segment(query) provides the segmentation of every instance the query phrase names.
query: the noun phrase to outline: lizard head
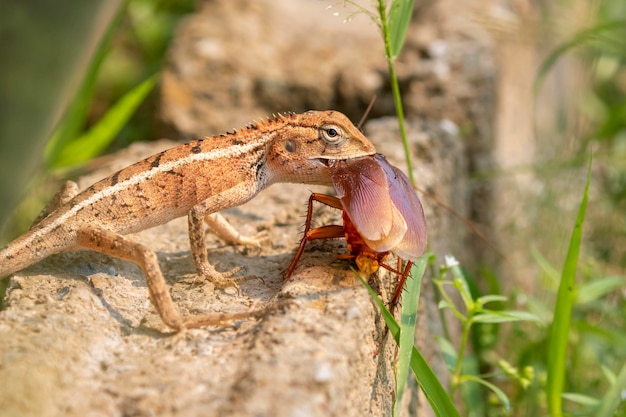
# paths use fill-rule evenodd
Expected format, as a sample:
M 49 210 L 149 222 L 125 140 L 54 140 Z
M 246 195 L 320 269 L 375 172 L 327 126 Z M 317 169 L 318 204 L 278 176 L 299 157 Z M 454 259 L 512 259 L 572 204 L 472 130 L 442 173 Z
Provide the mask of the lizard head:
M 363 135 L 345 115 L 336 111 L 310 111 L 302 114 L 294 114 L 284 117 L 285 126 L 278 129 L 268 148 L 266 166 L 267 173 L 271 182 L 292 182 L 331 185 L 328 169 L 329 161 L 352 159 L 375 154 L 376 150 L 369 140 Z

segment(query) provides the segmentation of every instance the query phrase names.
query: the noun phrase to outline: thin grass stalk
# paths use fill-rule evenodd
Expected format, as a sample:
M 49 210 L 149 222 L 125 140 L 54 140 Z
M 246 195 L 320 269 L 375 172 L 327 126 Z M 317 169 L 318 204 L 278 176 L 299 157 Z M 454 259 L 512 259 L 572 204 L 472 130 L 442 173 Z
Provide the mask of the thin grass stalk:
M 404 114 L 399 85 L 395 70 L 388 24 L 388 19 L 386 5 L 384 0 L 378 0 L 378 10 L 380 18 L 381 31 L 383 38 L 386 58 L 387 60 L 391 85 L 397 117 L 405 155 L 405 159 L 407 166 L 408 175 L 412 185 L 416 186 L 413 172 L 409 146 L 405 127 Z

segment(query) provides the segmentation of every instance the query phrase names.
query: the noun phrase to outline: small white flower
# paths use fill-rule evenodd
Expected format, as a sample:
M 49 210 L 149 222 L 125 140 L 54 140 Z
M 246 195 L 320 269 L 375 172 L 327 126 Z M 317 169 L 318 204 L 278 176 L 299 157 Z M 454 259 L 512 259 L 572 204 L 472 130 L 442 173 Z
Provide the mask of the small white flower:
M 453 255 L 445 255 L 444 257 L 446 265 L 451 268 L 459 265 L 459 263 Z

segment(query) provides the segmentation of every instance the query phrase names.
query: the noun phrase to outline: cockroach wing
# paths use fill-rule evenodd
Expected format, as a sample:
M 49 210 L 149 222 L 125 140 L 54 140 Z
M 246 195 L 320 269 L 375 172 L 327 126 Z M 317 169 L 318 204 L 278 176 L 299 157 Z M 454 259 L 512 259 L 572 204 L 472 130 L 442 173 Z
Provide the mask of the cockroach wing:
M 385 172 L 388 182 L 390 196 L 393 203 L 403 217 L 407 225 L 407 231 L 402 240 L 392 250 L 397 256 L 409 260 L 415 260 L 423 254 L 426 248 L 427 239 L 426 224 L 424 213 L 421 203 L 407 176 L 396 167 L 388 163 L 384 156 L 377 154 L 373 157 Z
M 348 216 L 365 242 L 375 251 L 382 252 L 392 250 L 402 239 L 406 233 L 407 226 L 401 213 L 395 206 L 390 197 L 389 183 L 384 169 L 370 156 L 346 160 L 332 161 L 329 166 L 330 176 L 338 196 Z

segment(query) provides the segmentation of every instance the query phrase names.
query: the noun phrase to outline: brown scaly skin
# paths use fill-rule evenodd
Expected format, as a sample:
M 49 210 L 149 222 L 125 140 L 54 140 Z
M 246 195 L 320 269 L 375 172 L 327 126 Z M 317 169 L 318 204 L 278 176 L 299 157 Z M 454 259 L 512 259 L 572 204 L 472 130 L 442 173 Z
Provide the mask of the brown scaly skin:
M 203 219 L 226 241 L 254 245 L 259 243 L 253 238 L 241 236 L 216 212 L 246 202 L 267 186 L 277 182 L 331 185 L 327 164 L 329 160 L 351 159 L 376 153 L 374 147 L 344 115 L 335 111 L 312 111 L 307 113 L 279 115 L 267 121 L 255 122 L 240 130 L 183 144 L 146 158 L 100 181 L 77 195 L 75 183 L 68 183 L 53 203 L 56 207 L 47 208 L 30 230 L 10 243 L 0 251 L 0 279 L 56 253 L 84 249 L 89 249 L 134 262 L 142 268 L 146 276 L 151 299 L 164 323 L 175 330 L 206 325 L 215 325 L 229 320 L 259 316 L 263 310 L 234 315 L 210 314 L 181 318 L 170 296 L 154 252 L 146 247 L 122 236 L 158 225 L 188 214 L 191 250 L 197 272 L 220 287 L 234 285 L 211 266 L 208 260 L 204 238 Z

